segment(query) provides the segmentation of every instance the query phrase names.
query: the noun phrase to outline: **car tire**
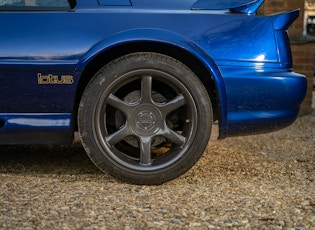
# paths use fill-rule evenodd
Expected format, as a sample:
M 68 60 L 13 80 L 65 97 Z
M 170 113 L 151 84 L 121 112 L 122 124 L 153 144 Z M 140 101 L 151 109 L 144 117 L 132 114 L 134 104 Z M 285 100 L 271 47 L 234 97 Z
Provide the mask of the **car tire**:
M 197 161 L 205 150 L 209 140 L 212 124 L 212 108 L 209 96 L 203 85 L 196 75 L 184 64 L 168 56 L 155 53 L 144 52 L 142 53 L 133 53 L 119 58 L 106 65 L 91 79 L 82 96 L 79 107 L 78 116 L 78 124 L 80 137 L 87 154 L 97 167 L 115 177 L 130 183 L 151 185 L 160 184 L 178 177 L 188 171 Z

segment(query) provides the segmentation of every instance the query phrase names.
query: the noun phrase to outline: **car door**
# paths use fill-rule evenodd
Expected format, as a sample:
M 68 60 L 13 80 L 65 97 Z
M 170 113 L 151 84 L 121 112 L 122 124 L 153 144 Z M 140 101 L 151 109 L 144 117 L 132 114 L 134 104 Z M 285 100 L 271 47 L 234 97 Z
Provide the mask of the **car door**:
M 79 48 L 75 48 L 76 43 L 73 39 L 73 35 L 69 29 L 72 23 L 75 23 L 70 6 L 67 0 L 2 0 L 0 3 L 0 22 L 1 26 L 0 43 L 0 80 L 1 84 L 0 93 L 0 113 L 60 113 L 71 112 L 72 107 L 77 75 L 74 70 L 77 63 L 78 57 L 83 51 Z

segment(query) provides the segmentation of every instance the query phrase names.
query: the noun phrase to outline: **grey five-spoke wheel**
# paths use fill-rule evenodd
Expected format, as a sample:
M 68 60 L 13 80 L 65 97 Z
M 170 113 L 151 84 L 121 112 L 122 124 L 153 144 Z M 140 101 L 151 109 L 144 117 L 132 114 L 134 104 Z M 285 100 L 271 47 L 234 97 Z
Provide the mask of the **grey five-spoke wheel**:
M 164 55 L 153 53 L 134 53 L 120 58 L 104 66 L 94 77 L 86 88 L 81 100 L 78 117 L 79 123 L 79 129 L 82 141 L 87 153 L 91 159 L 101 170 L 106 171 L 114 176 L 132 183 L 141 184 L 159 184 L 178 177 L 192 167 L 202 154 L 209 140 L 212 122 L 212 109 L 210 100 L 206 91 L 200 81 L 191 70 L 181 63 L 174 59 Z

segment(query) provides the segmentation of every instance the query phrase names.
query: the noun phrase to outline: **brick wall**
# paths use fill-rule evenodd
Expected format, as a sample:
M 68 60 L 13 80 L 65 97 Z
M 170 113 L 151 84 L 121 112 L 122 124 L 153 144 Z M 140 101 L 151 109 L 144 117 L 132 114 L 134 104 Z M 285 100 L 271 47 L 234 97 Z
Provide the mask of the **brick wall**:
M 265 2 L 263 6 L 263 10 L 266 15 L 280 12 L 285 11 L 293 10 L 294 9 L 299 8 L 301 9 L 300 13 L 300 17 L 290 26 L 289 30 L 290 36 L 294 37 L 294 38 L 302 36 L 303 31 L 304 15 L 304 10 L 303 12 L 304 6 L 304 0 L 265 0 Z
M 303 32 L 304 14 L 304 0 L 265 0 L 264 5 L 260 8 L 260 13 L 267 15 L 279 12 L 292 10 L 297 8 L 301 9 L 300 13 L 300 17 L 290 26 L 289 31 L 293 60 L 293 70 L 306 76 L 308 80 L 308 90 L 307 95 L 302 105 L 301 114 L 309 114 L 312 110 L 311 106 L 312 102 L 312 92 L 313 88 L 312 84 L 314 72 L 315 50 L 315 42 L 305 40 L 302 36 Z
M 293 57 L 293 70 L 306 76 L 308 81 L 308 89 L 306 97 L 302 105 L 301 111 L 301 115 L 311 113 L 312 109 L 311 104 L 312 106 L 312 100 L 313 80 L 314 70 L 315 48 L 315 43 L 292 43 L 291 46 Z

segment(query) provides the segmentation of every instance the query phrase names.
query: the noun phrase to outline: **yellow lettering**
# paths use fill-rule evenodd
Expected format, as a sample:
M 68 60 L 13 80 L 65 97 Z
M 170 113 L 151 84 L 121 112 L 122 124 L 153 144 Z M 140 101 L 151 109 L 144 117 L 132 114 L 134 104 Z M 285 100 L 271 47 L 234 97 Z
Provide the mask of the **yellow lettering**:
M 49 85 L 49 84 L 53 85 L 62 84 L 72 84 L 74 83 L 74 79 L 73 76 L 69 75 L 61 75 L 60 77 L 57 75 L 50 74 L 46 75 L 44 75 L 40 73 L 37 74 L 38 78 L 38 84 Z

